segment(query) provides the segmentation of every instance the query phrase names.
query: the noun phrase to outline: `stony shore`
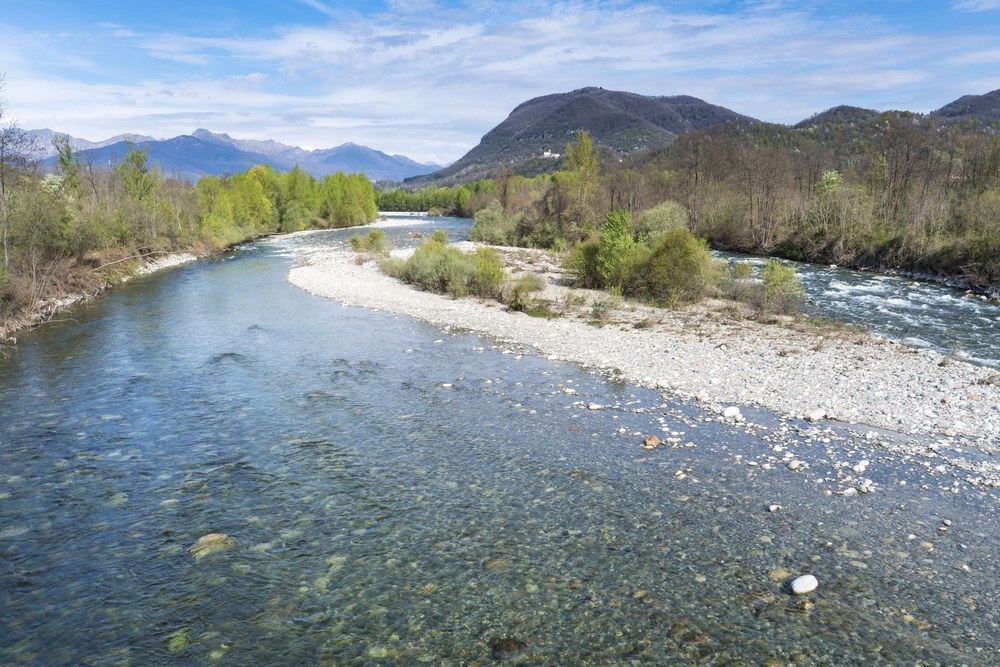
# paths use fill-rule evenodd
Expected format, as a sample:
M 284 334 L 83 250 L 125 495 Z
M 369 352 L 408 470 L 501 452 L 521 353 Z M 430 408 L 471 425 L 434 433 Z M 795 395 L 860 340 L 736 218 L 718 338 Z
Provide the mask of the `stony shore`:
M 895 439 L 894 450 L 903 455 L 931 455 L 983 476 L 984 482 L 1000 484 L 1000 376 L 994 371 L 859 332 L 785 321 L 768 324 L 734 315 L 732 308 L 720 303 L 676 312 L 627 302 L 615 308 L 604 325 L 595 327 L 592 303 L 607 295 L 567 287 L 555 261 L 545 252 L 501 248 L 509 269 L 515 272 L 533 271 L 545 276 L 547 285 L 542 295 L 560 316 L 550 320 L 510 311 L 499 303 L 468 298 L 458 300 L 421 291 L 381 274 L 373 262 L 359 264 L 353 252 L 326 249 L 309 254 L 289 274 L 289 282 L 303 289 L 348 305 L 407 315 L 444 327 L 474 331 L 501 342 L 529 346 L 552 359 L 567 360 L 615 374 L 634 384 L 659 389 L 668 395 L 695 400 L 721 417 L 727 408 L 755 406 L 791 418 L 819 422 L 844 422 L 863 433 L 870 427 L 904 435 Z M 964 453 L 977 450 L 982 453 L 967 459 Z

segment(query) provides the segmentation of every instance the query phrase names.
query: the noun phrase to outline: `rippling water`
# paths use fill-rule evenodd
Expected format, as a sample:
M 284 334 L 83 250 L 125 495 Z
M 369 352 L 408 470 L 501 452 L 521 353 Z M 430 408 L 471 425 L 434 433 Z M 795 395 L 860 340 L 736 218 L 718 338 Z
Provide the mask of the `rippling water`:
M 861 272 L 815 264 L 793 263 L 807 291 L 807 313 L 832 321 L 849 324 L 885 337 L 903 341 L 912 346 L 932 349 L 976 364 L 1000 368 L 1000 303 L 948 285 L 898 276 Z M 727 253 L 720 255 L 733 260 L 748 260 L 757 265 L 762 265 L 765 259 Z
M 343 307 L 292 288 L 283 278 L 301 248 L 345 241 L 347 233 L 331 232 L 252 244 L 227 257 L 138 280 L 28 336 L 0 366 L 0 665 L 76 665 L 611 664 L 915 664 L 990 664 L 999 647 L 996 497 L 914 463 L 894 464 L 845 430 L 827 431 L 746 411 L 761 428 L 718 424 L 690 406 L 663 402 L 660 396 L 463 333 L 450 333 L 400 317 Z M 851 498 L 823 494 L 843 488 L 842 462 L 865 458 L 880 492 Z M 803 571 L 817 575 L 821 589 L 807 597 L 790 596 L 787 581 Z M 637 446 L 651 432 L 677 441 L 650 453 Z M 229 536 L 199 555 L 189 551 L 199 538 L 214 533 Z M 795 474 L 783 464 L 789 450 L 809 465 Z M 413 231 L 391 233 L 401 244 Z

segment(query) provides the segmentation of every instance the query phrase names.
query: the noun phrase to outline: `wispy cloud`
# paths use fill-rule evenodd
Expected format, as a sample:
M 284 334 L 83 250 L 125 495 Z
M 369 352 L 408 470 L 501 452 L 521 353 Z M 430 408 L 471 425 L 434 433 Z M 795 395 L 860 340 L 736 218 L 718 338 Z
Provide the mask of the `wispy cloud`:
M 958 0 L 952 3 L 952 7 L 960 11 L 975 12 L 993 10 L 1000 10 L 1000 0 Z
M 985 25 L 932 36 L 866 12 L 833 12 L 834 3 L 803 4 L 777 1 L 740 3 L 738 11 L 712 12 L 713 3 L 603 2 L 576 0 L 540 0 L 533 2 L 390 0 L 381 12 L 364 17 L 355 10 L 344 12 L 331 0 L 297 0 L 320 14 L 312 24 L 279 24 L 244 32 L 200 27 L 198 33 L 175 26 L 144 34 L 120 22 L 101 26 L 117 48 L 137 63 L 132 77 L 104 75 L 101 81 L 69 73 L 67 66 L 37 67 L 28 42 L 7 43 L 0 25 L 0 62 L 15 70 L 9 78 L 8 96 L 23 83 L 33 92 L 16 92 L 21 118 L 33 117 L 69 132 L 81 126 L 93 137 L 104 127 L 161 135 L 215 119 L 211 129 L 249 138 L 270 138 L 315 148 L 353 141 L 422 159 L 441 161 L 457 159 L 516 106 L 530 97 L 592 85 L 653 95 L 691 94 L 765 120 L 792 123 L 838 103 L 928 111 L 970 91 L 962 67 L 996 62 L 1000 39 Z M 950 6 L 968 11 L 998 8 L 1000 1 L 967 0 Z M 58 46 L 53 39 L 45 48 L 64 61 L 74 45 Z

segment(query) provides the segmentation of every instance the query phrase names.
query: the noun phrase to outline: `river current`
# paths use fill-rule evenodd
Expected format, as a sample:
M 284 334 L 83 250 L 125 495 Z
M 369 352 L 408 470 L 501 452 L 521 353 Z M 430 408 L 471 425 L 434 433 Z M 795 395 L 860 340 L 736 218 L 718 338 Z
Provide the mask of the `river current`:
M 748 424 L 721 423 L 698 408 L 488 339 L 316 298 L 287 284 L 285 276 L 303 249 L 345 243 L 351 231 L 268 239 L 214 259 L 135 280 L 29 334 L 0 363 L 0 663 L 22 666 L 103 665 L 534 665 L 993 664 L 1000 646 L 997 494 L 970 486 L 958 476 L 887 456 L 848 427 L 821 428 L 746 409 Z M 839 496 L 842 463 L 867 460 L 876 493 Z M 817 592 L 794 597 L 788 582 L 806 572 L 820 580 Z M 793 473 L 783 463 L 790 451 L 810 465 Z M 651 433 L 668 443 L 652 452 L 638 446 Z M 467 221 L 439 221 L 460 238 Z M 391 232 L 400 244 L 412 233 L 404 227 Z

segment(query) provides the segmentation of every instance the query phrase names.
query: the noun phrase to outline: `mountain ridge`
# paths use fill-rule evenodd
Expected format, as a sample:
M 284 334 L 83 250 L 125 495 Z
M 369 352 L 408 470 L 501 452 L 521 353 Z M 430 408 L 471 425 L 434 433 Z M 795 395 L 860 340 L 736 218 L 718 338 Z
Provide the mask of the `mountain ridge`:
M 149 163 L 158 165 L 164 173 L 194 181 L 203 176 L 216 176 L 241 172 L 257 164 L 268 164 L 283 172 L 297 166 L 319 178 L 340 171 L 347 173 L 364 173 L 372 180 L 398 181 L 439 169 L 440 165 L 419 163 L 405 156 L 387 154 L 369 147 L 350 142 L 328 149 L 308 150 L 271 140 L 245 140 L 199 128 L 190 134 L 164 139 L 157 139 L 143 135 L 123 134 L 96 143 L 66 135 L 81 160 L 100 164 L 120 162 L 127 153 L 129 140 L 149 152 Z M 57 159 L 52 139 L 61 133 L 46 129 L 28 131 L 36 140 L 43 165 L 52 167 Z

